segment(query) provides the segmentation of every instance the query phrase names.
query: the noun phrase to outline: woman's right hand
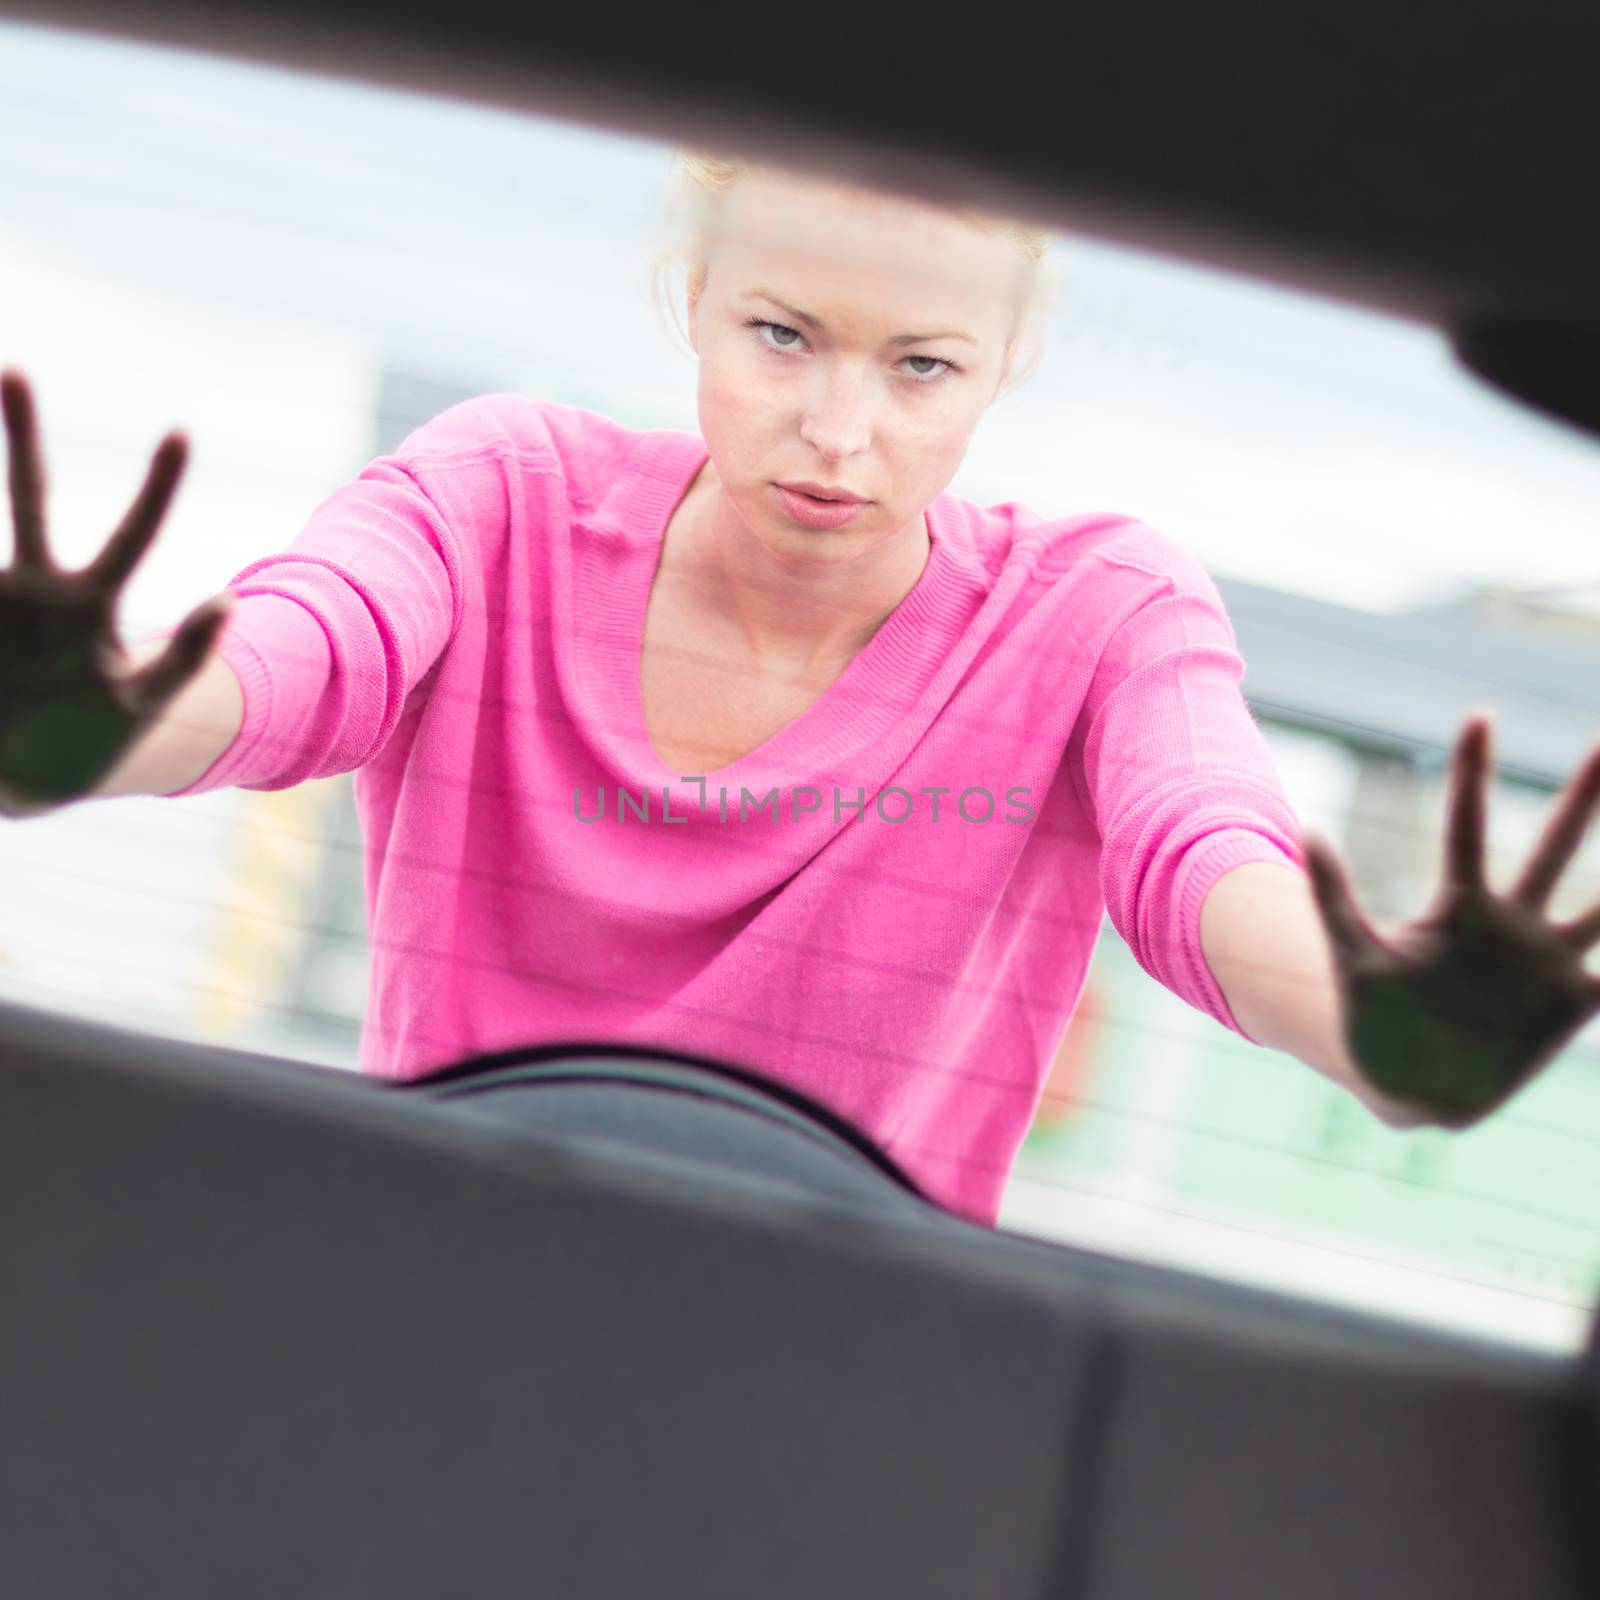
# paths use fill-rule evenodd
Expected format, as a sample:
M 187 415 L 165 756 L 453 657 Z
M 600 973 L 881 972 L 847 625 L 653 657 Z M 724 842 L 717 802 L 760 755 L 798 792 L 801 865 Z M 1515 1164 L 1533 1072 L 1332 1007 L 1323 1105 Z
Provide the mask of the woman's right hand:
M 19 817 L 40 813 L 89 794 L 205 662 L 234 602 L 227 591 L 199 605 L 187 616 L 161 655 L 136 672 L 117 669 L 127 661 L 114 626 L 114 608 L 121 586 L 156 535 L 186 461 L 187 437 L 172 432 L 157 446 L 145 483 L 127 514 L 95 560 L 79 571 L 61 570 L 50 560 L 44 534 L 44 469 L 30 388 L 20 371 L 0 372 L 15 543 L 12 566 L 0 568 L 0 815 Z

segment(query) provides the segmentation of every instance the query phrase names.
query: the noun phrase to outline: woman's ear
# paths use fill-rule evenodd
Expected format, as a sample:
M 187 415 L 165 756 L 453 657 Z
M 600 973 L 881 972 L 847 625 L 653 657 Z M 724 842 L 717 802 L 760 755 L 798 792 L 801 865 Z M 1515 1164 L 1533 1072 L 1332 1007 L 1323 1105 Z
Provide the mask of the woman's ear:
M 991 403 L 1007 388 L 1011 378 L 1017 352 L 1017 340 L 1015 336 L 1007 342 L 995 389 L 991 397 Z
M 690 344 L 694 351 L 698 356 L 698 308 L 706 279 L 706 270 L 703 264 L 692 270 L 688 283 L 687 294 L 688 328 Z

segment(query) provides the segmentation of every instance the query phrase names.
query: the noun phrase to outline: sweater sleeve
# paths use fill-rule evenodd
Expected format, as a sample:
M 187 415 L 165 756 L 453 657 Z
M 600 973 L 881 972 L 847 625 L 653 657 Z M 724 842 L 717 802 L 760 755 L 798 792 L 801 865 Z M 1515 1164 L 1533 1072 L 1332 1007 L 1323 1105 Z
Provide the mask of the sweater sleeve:
M 235 670 L 243 692 L 243 723 L 229 746 L 198 779 L 174 795 L 192 795 L 227 786 L 272 791 L 359 768 L 380 752 L 459 626 L 465 589 L 462 561 L 472 557 L 461 531 L 482 517 L 506 515 L 502 465 L 487 442 L 474 449 L 466 435 L 474 402 L 463 403 L 418 430 L 393 454 L 379 457 L 321 501 L 290 546 L 245 565 L 225 587 L 238 598 L 215 647 Z
M 1246 1039 L 1204 957 L 1200 935 L 1200 912 L 1211 886 L 1230 869 L 1250 861 L 1274 862 L 1305 874 L 1298 819 L 1288 803 L 1266 742 L 1238 686 L 1245 668 L 1220 593 L 1198 563 L 1164 538 L 1156 542 L 1156 561 L 1144 550 L 1126 564 L 1160 581 L 1117 628 L 1100 660 L 1079 724 L 1086 728 L 1076 777 L 1101 837 L 1100 880 L 1108 916 L 1143 969 L 1182 999 Z

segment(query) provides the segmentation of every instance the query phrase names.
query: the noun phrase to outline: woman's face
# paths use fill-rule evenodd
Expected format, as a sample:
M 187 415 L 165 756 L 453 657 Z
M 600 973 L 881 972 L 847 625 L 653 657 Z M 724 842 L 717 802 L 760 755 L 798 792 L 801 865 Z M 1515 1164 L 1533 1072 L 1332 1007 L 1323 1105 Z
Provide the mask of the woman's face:
M 851 559 L 895 539 L 944 490 L 960 466 L 972 432 L 1002 383 L 1026 264 L 1009 239 L 913 201 L 789 175 L 764 174 L 744 179 L 724 196 L 721 226 L 707 253 L 707 276 L 689 308 L 690 335 L 699 359 L 698 399 L 700 425 L 720 487 L 748 529 L 775 555 Z M 842 527 L 820 530 L 793 516 L 777 486 L 799 480 L 849 492 L 870 502 Z

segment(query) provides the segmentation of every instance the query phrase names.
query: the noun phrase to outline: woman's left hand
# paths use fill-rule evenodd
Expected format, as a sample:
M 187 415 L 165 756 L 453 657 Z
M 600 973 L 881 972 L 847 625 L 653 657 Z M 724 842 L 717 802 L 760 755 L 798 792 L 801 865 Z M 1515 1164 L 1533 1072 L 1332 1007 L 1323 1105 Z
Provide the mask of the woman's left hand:
M 1362 1075 L 1384 1095 L 1435 1125 L 1459 1130 L 1485 1118 L 1534 1076 L 1600 1008 L 1600 979 L 1585 970 L 1583 957 L 1600 938 L 1600 902 L 1566 924 L 1549 920 L 1543 912 L 1555 884 L 1581 842 L 1600 796 L 1600 746 L 1592 752 L 1562 793 L 1517 884 L 1502 896 L 1489 888 L 1485 878 L 1485 815 L 1490 773 L 1490 718 L 1482 713 L 1470 717 L 1454 749 L 1443 884 L 1426 913 L 1381 937 L 1365 922 L 1335 849 L 1319 836 L 1306 834 L 1303 845 L 1314 893 L 1333 952 L 1345 1044 Z

